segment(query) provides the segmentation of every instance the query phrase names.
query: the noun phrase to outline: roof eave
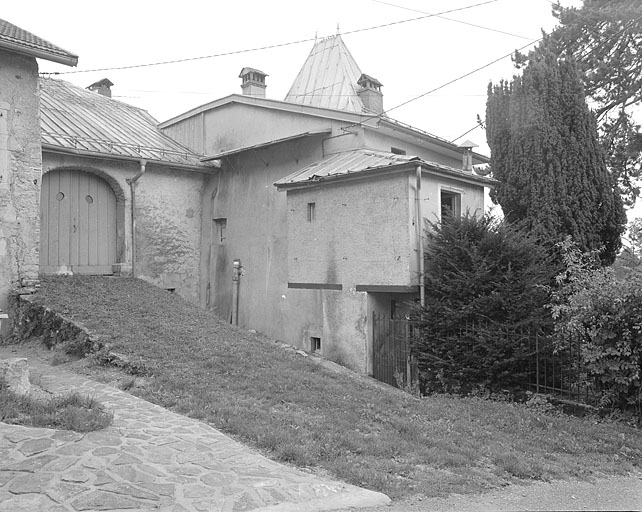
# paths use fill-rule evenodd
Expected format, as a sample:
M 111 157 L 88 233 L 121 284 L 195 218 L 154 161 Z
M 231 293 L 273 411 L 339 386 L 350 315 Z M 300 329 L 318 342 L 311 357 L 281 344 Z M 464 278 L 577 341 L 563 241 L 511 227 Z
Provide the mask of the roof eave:
M 61 64 L 74 67 L 78 64 L 78 56 L 69 53 L 66 55 L 41 49 L 26 47 L 23 45 L 4 40 L 5 41 L 0 41 L 0 48 L 20 54 L 42 59 Z
M 251 150 L 258 149 L 295 140 L 302 138 L 320 135 L 328 134 L 332 132 L 331 128 L 317 130 L 304 132 L 287 137 L 277 139 L 267 142 L 239 148 L 222 152 L 214 155 L 202 157 L 199 161 L 203 162 L 207 162 Z
M 78 156 L 111 160 L 110 159 L 133 162 L 139 162 L 143 159 L 149 163 L 188 171 L 198 172 L 210 174 L 219 170 L 215 165 L 196 164 L 196 165 L 158 160 L 145 157 L 138 157 L 123 155 L 117 155 L 78 149 L 67 148 L 47 143 L 41 143 L 42 151 L 59 154 Z
M 447 169 L 435 166 L 427 162 L 418 159 L 393 165 L 386 165 L 367 169 L 347 174 L 341 174 L 325 176 L 315 180 L 310 180 L 288 183 L 273 183 L 278 191 L 285 191 L 320 186 L 330 182 L 332 183 L 343 180 L 365 179 L 374 176 L 380 176 L 384 174 L 400 172 L 416 169 L 417 166 L 421 166 L 422 172 L 426 172 L 458 179 L 478 186 L 493 187 L 500 182 L 491 178 L 479 176 L 461 171 Z

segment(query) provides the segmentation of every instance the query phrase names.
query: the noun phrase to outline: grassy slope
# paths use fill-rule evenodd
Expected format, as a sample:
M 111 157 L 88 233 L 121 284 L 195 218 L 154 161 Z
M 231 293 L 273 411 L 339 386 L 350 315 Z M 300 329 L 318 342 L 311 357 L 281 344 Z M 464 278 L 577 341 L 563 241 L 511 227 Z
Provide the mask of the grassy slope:
M 141 361 L 152 371 L 151 386 L 133 391 L 151 401 L 212 424 L 262 450 L 273 458 L 302 466 L 321 468 L 340 478 L 400 498 L 419 493 L 435 496 L 453 492 L 476 492 L 517 480 L 586 477 L 596 472 L 615 474 L 638 468 L 642 458 L 642 432 L 623 425 L 546 415 L 519 405 L 442 396 L 418 400 L 332 372 L 278 346 L 266 338 L 237 329 L 175 296 L 137 280 L 100 278 L 53 278 L 44 280 L 37 299 L 79 321 L 98 334 L 109 336 L 114 350 Z

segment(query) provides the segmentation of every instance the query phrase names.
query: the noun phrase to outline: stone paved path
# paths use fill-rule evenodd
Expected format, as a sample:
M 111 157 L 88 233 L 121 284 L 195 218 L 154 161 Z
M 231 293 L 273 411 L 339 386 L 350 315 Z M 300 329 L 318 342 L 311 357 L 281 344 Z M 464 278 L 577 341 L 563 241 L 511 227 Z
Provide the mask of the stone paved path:
M 114 412 L 113 424 L 105 430 L 84 434 L 67 431 L 17 426 L 0 423 L 0 512 L 56 512 L 153 510 L 179 512 L 231 512 L 257 510 L 272 511 L 313 511 L 384 505 L 391 502 L 385 495 L 316 476 L 274 462 L 201 422 L 174 413 L 112 387 L 31 359 L 29 367 L 42 376 L 40 386 L 56 394 L 73 389 L 96 398 Z M 5 347 L 0 357 L 20 357 L 20 353 L 8 354 Z

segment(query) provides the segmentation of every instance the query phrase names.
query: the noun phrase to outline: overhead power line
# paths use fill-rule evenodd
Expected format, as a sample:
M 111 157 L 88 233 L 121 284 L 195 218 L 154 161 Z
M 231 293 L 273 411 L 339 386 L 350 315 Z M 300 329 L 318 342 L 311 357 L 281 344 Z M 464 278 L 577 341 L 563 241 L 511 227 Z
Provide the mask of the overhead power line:
M 314 41 L 318 38 L 309 38 L 248 49 L 238 50 L 203 56 L 185 58 L 124 66 L 98 68 L 86 70 L 75 70 L 60 72 L 42 72 L 43 75 L 57 75 L 74 74 L 104 71 L 110 71 L 149 67 L 195 61 L 258 51 L 277 48 Z M 434 17 L 438 17 L 444 14 L 466 10 L 496 2 L 499 0 L 487 0 L 476 4 L 448 10 L 437 13 L 432 13 L 422 16 L 359 29 L 343 32 L 342 35 L 348 35 L 373 30 L 379 29 Z
M 439 15 L 435 15 L 435 17 L 462 24 L 482 29 L 515 37 L 528 40 L 532 40 L 534 38 L 519 35 L 508 32 L 501 30 L 492 28 L 485 26 L 448 17 Z M 424 11 L 403 6 L 387 2 L 380 0 L 371 0 L 374 2 L 406 10 L 425 14 L 429 14 Z

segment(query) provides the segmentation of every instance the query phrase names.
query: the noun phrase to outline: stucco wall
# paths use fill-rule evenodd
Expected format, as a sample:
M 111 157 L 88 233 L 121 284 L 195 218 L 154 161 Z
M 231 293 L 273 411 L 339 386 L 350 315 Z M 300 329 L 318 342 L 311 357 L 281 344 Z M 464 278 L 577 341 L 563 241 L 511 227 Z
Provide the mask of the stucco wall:
M 136 189 L 136 272 L 137 276 L 163 288 L 173 289 L 185 298 L 197 302 L 199 295 L 199 268 L 201 245 L 202 192 L 204 184 L 204 175 L 199 173 L 170 170 L 157 166 L 149 170 L 138 182 Z
M 293 342 L 288 313 L 298 306 L 288 301 L 287 274 L 287 205 L 286 194 L 277 191 L 273 184 L 277 180 L 321 158 L 321 135 L 284 143 L 277 146 L 250 151 L 224 159 L 221 171 L 210 179 L 203 193 L 203 231 L 201 267 L 201 303 L 229 321 L 232 305 L 232 260 L 240 258 L 243 268 L 239 289 L 239 324 L 285 341 Z M 223 244 L 218 243 L 215 219 L 226 219 L 226 238 Z
M 0 309 L 7 311 L 9 291 L 37 278 L 38 266 L 39 211 L 39 194 L 42 169 L 40 138 L 38 84 L 38 68 L 35 59 L 0 51 Z M 2 330 L 6 332 L 8 326 L 6 321 Z
M 410 247 L 409 228 L 408 182 L 405 174 L 398 173 L 375 178 L 350 181 L 314 188 L 288 191 L 288 236 L 289 240 L 288 265 L 289 282 L 336 284 L 349 288 L 359 285 L 411 285 L 412 278 L 410 273 L 412 248 Z M 314 220 L 308 221 L 308 205 L 314 203 Z
M 205 178 L 203 174 L 181 170 L 174 170 L 147 162 L 145 174 L 136 183 L 136 276 L 162 288 L 173 288 L 179 294 L 189 300 L 198 301 L 199 291 L 200 233 L 201 227 L 201 196 Z M 45 172 L 57 169 L 74 169 L 92 173 L 104 179 L 114 191 L 119 202 L 117 222 L 117 260 L 130 268 L 132 263 L 131 212 L 131 190 L 127 180 L 133 178 L 140 170 L 140 163 L 121 160 L 94 158 L 45 152 L 43 168 Z

